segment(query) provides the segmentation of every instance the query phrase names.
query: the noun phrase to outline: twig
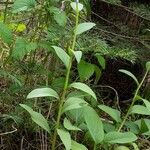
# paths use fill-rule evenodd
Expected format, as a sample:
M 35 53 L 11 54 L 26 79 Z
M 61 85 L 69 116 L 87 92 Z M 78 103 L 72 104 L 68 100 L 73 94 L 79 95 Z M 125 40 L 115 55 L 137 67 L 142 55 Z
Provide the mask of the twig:
M 0 136 L 11 134 L 17 131 L 17 127 L 16 129 L 12 124 L 12 127 L 14 130 L 3 133 L 0 133 Z

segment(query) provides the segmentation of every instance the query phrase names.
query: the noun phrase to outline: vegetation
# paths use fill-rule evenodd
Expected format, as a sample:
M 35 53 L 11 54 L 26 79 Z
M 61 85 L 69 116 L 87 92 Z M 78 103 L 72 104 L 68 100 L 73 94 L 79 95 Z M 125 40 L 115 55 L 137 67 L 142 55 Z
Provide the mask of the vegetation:
M 12 150 L 27 149 L 56 150 L 62 149 L 71 150 L 147 150 L 150 146 L 149 140 L 150 138 L 150 122 L 149 118 L 150 114 L 149 87 L 147 80 L 150 70 L 150 61 L 147 61 L 147 53 L 144 52 L 150 47 L 147 39 L 149 30 L 147 24 L 143 26 L 142 33 L 137 32 L 137 28 L 132 30 L 125 26 L 120 29 L 116 28 L 112 31 L 112 23 L 104 18 L 102 20 L 109 24 L 110 29 L 94 17 L 90 17 L 93 11 L 91 6 L 92 4 L 87 0 L 76 1 L 44 0 L 20 0 L 10 1 L 8 0 L 1 3 L 0 10 L 0 94 L 0 149 Z M 131 94 L 130 100 L 125 100 L 125 104 L 117 89 L 108 84 L 103 85 L 101 81 L 104 80 L 104 75 L 110 60 L 120 60 L 127 64 L 139 64 L 142 66 L 137 75 L 134 75 L 132 67 L 128 70 L 121 66 L 116 72 L 121 78 L 121 82 L 125 78 L 129 83 L 133 83 Z M 139 4 L 134 4 L 133 10 L 141 15 L 139 10 L 143 9 L 148 12 L 147 7 L 143 7 Z M 103 1 L 119 7 L 123 7 L 120 0 Z M 140 37 L 137 38 L 130 37 L 135 33 Z M 130 38 L 137 41 L 135 43 L 130 41 Z M 141 53 L 138 50 L 144 47 Z M 110 99 L 113 103 L 108 103 Z M 148 16 L 146 12 L 144 17 Z M 130 34 L 124 34 L 123 31 Z M 136 46 L 137 42 L 141 44 Z M 109 91 L 105 91 L 106 87 Z M 113 91 L 112 95 L 110 91 Z

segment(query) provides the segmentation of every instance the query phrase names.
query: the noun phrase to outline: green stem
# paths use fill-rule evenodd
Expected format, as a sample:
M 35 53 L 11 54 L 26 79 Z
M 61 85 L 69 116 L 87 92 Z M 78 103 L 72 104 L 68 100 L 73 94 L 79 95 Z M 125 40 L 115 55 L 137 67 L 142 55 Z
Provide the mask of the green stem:
M 68 86 L 70 74 L 72 65 L 72 61 L 73 57 L 71 53 L 70 58 L 69 65 L 67 69 L 67 72 L 64 86 L 61 98 L 60 97 L 60 101 L 58 113 L 56 124 L 53 137 L 52 146 L 52 150 L 55 150 L 57 135 L 57 129 L 59 128 L 61 116 L 62 115 L 62 111 L 63 105 L 65 101 L 65 98 Z M 74 51 L 75 47 L 76 39 L 77 38 L 76 31 L 78 25 L 79 19 L 78 3 L 75 5 L 77 6 L 76 15 L 76 19 L 75 30 L 73 38 L 72 46 L 71 47 L 71 51 Z M 68 53 L 70 53 L 70 49 L 68 49 Z
M 124 119 L 121 124 L 118 130 L 118 132 L 120 132 L 126 121 L 133 107 L 135 102 L 136 102 L 137 98 L 137 96 L 142 85 L 148 73 L 148 70 L 147 70 L 144 76 L 137 89 L 135 93 L 131 104 L 124 118 Z
M 3 22 L 5 23 L 6 22 L 7 12 L 8 7 L 9 3 L 9 0 L 7 0 L 6 3 L 4 14 L 4 18 Z
M 93 150 L 96 150 L 96 145 L 97 147 L 96 143 L 94 143 L 94 147 Z

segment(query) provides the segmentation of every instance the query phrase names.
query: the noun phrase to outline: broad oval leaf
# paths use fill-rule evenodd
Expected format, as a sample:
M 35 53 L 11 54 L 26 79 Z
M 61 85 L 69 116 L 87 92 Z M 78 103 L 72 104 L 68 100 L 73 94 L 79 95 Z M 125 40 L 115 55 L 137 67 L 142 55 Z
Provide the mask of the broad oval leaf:
M 78 25 L 76 30 L 75 31 L 76 34 L 78 35 L 83 33 L 93 28 L 96 24 L 91 22 L 85 22 L 87 23 L 82 23 Z
M 118 147 L 114 149 L 116 150 L 130 150 L 128 147 L 124 146 L 118 146 Z
M 70 4 L 73 10 L 77 11 L 77 8 L 79 12 L 80 11 L 83 9 L 83 4 L 74 2 L 70 2 L 72 3 Z
M 79 64 L 78 65 L 78 70 L 80 78 L 81 81 L 85 81 L 89 79 L 94 73 L 95 69 L 95 65 L 92 64 L 85 61 L 81 60 Z
M 68 68 L 70 60 L 70 56 L 61 48 L 56 46 L 52 46 L 54 49 L 58 57 L 59 57 L 66 67 L 67 68 Z
M 70 150 L 71 148 L 71 137 L 69 133 L 69 132 L 66 131 L 61 129 L 57 129 L 57 132 L 64 145 L 66 149 L 66 150 Z
M 26 110 L 26 112 L 27 110 L 30 115 L 31 115 L 31 119 L 38 125 L 49 133 L 50 133 L 50 129 L 49 125 L 47 121 L 42 114 L 37 112 L 33 111 L 33 109 L 26 105 L 22 104 L 19 105 Z
M 68 130 L 77 131 L 81 131 L 81 129 L 76 126 L 72 125 L 73 124 L 69 121 L 71 120 L 69 120 L 66 118 L 65 118 L 63 123 L 64 127 Z
M 105 70 L 106 64 L 104 57 L 97 53 L 95 56 L 97 57 L 99 63 L 103 70 L 104 68 Z
M 53 97 L 57 99 L 59 99 L 59 94 L 58 96 L 57 92 L 50 88 L 40 88 L 36 89 L 32 91 L 28 94 L 27 99 L 33 98 L 44 97 Z
M 150 112 L 147 108 L 147 107 L 139 105 L 134 105 L 132 108 L 131 113 L 139 114 L 144 115 L 150 115 Z
M 87 103 L 84 99 L 83 99 L 75 97 L 69 97 L 66 101 L 63 106 L 62 113 L 69 111 L 69 110 L 78 109 L 88 104 Z
M 126 70 L 122 69 L 119 70 L 119 71 L 129 76 L 136 82 L 136 83 L 138 87 L 139 83 L 136 77 L 130 72 Z
M 82 51 L 75 51 L 73 52 L 76 59 L 79 64 L 82 57 Z
M 95 94 L 90 87 L 83 83 L 79 82 L 75 82 L 70 85 L 69 86 L 70 88 L 74 88 L 82 91 L 89 94 L 90 95 L 97 101 L 97 98 Z
M 137 139 L 136 135 L 131 132 L 127 132 L 123 133 L 115 131 L 107 133 L 104 139 L 105 144 L 106 143 L 115 144 L 119 143 L 118 144 L 130 143 L 137 140 Z
M 80 144 L 73 140 L 71 142 L 71 150 L 89 150 L 82 144 Z
M 63 11 L 58 12 L 60 13 L 55 13 L 54 16 L 55 21 L 56 21 L 59 25 L 64 27 L 66 25 L 67 19 L 66 13 Z
M 4 23 L 0 22 L 0 36 L 5 43 L 10 44 L 12 43 L 13 37 L 11 30 L 7 27 Z
M 34 8 L 36 4 L 36 0 L 16 0 L 13 5 L 13 12 L 16 13 L 23 11 L 27 11 L 26 10 Z
M 118 110 L 112 108 L 105 105 L 99 105 L 98 107 L 102 110 L 108 114 L 117 122 L 121 122 L 120 113 Z
M 150 102 L 148 100 L 142 99 L 144 102 L 149 112 L 150 112 Z
M 150 62 L 149 60 L 146 64 L 146 68 L 149 72 L 150 70 Z
M 94 109 L 89 106 L 85 106 L 84 109 L 84 118 L 88 129 L 90 133 L 92 138 L 96 144 L 98 144 L 102 142 L 104 138 L 104 133 L 103 126 L 102 122 L 100 118 Z

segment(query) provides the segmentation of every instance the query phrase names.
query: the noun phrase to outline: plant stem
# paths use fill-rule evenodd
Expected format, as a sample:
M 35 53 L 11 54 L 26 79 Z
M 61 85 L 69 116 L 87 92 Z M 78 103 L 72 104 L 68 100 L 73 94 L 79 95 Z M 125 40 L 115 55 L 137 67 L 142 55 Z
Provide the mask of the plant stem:
M 96 150 L 96 143 L 94 143 L 94 147 L 93 150 Z
M 62 111 L 63 105 L 65 101 L 65 98 L 68 86 L 70 74 L 71 69 L 72 65 L 73 56 L 71 53 L 70 58 L 69 65 L 67 69 L 67 72 L 64 86 L 61 98 L 60 97 L 60 101 L 58 113 L 56 124 L 53 137 L 52 146 L 52 150 L 55 150 L 56 141 L 57 137 L 57 129 L 59 128 L 61 116 L 62 115 Z M 71 51 L 74 51 L 75 47 L 76 39 L 77 38 L 76 31 L 78 25 L 79 19 L 78 3 L 76 3 L 77 8 L 76 12 L 76 16 L 75 31 L 73 37 L 73 43 L 72 41 Z M 68 49 L 68 53 L 70 53 L 70 49 Z
M 4 18 L 3 22 L 5 23 L 6 22 L 7 12 L 8 7 L 9 3 L 9 0 L 7 0 L 6 3 L 4 14 Z
M 137 88 L 137 89 L 135 93 L 131 104 L 124 118 L 124 119 L 121 124 L 118 130 L 118 132 L 120 132 L 126 121 L 132 109 L 132 106 L 133 108 L 135 101 L 136 103 L 137 97 L 137 96 L 142 85 L 148 73 L 148 70 L 147 70 L 142 80 Z

